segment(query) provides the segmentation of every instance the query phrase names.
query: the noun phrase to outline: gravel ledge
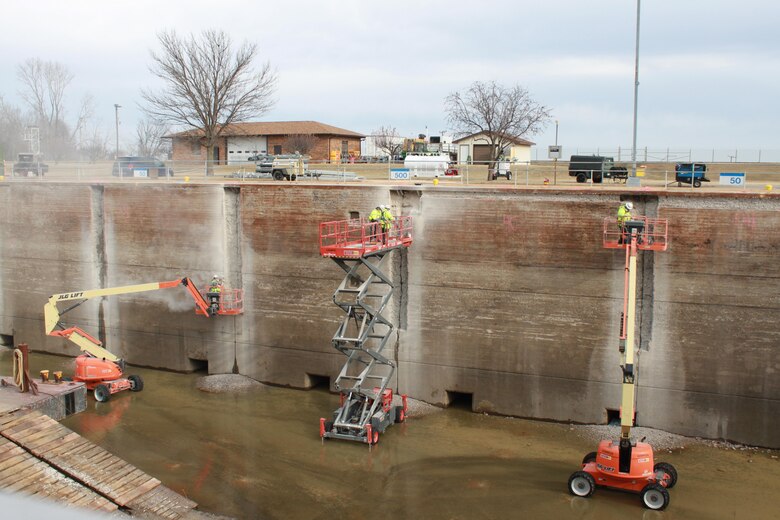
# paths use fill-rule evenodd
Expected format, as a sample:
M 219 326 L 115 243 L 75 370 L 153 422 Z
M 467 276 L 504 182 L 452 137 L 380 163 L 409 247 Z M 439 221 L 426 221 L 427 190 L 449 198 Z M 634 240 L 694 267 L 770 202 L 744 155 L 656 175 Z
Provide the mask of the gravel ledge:
M 268 388 L 267 386 L 251 378 L 238 374 L 219 374 L 215 375 L 211 375 L 198 378 L 196 385 L 197 389 L 205 392 L 214 393 L 239 393 Z

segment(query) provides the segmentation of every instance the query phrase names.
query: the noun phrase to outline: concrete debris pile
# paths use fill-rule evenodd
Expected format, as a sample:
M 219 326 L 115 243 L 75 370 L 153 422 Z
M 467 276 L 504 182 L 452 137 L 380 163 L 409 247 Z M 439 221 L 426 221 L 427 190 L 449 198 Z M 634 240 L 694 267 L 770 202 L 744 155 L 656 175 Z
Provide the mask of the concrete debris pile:
M 197 380 L 196 385 L 197 389 L 205 392 L 214 393 L 235 393 L 246 392 L 252 390 L 259 390 L 268 388 L 267 386 L 251 378 L 237 374 L 220 374 L 201 377 Z

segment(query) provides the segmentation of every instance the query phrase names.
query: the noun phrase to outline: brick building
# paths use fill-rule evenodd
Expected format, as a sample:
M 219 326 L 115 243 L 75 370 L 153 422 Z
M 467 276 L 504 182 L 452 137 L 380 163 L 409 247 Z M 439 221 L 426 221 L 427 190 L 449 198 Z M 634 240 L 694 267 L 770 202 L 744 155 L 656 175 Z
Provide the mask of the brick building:
M 266 153 L 275 155 L 293 153 L 300 150 L 293 149 L 292 140 L 300 141 L 307 136 L 311 138 L 312 146 L 308 153 L 314 161 L 335 160 L 348 157 L 350 155 L 359 156 L 364 135 L 352 131 L 313 121 L 291 121 L 287 122 L 249 122 L 233 123 L 224 129 L 212 154 L 207 154 L 202 130 L 191 130 L 169 135 L 172 140 L 172 157 L 174 161 L 202 161 L 215 158 L 221 164 L 233 164 L 246 162 L 250 156 L 260 153 Z

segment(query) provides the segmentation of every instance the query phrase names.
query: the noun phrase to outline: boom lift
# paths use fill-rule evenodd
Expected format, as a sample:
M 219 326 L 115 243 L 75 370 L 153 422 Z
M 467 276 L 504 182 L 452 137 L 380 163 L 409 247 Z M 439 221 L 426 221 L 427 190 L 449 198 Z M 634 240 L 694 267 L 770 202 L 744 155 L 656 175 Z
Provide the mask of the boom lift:
M 333 347 L 348 357 L 336 380 L 335 387 L 340 393 L 340 406 L 333 414 L 332 420 L 320 419 L 320 435 L 323 439 L 336 438 L 367 443 L 369 447 L 378 442 L 380 435 L 391 423 L 405 421 L 407 409 L 406 396 L 402 395 L 402 405 L 393 406 L 393 389 L 388 387 L 397 364 L 382 353 L 391 337 L 394 327 L 390 320 L 382 315 L 393 294 L 392 278 L 383 270 L 383 262 L 394 250 L 409 247 L 412 242 L 412 221 L 410 216 L 403 216 L 393 221 L 387 233 L 382 232 L 380 223 L 358 219 L 321 223 L 320 228 L 320 249 L 322 256 L 332 258 L 347 274 L 334 294 L 332 301 L 346 313 L 332 340 Z
M 221 315 L 235 315 L 243 312 L 243 291 L 239 289 L 223 289 L 218 300 L 207 301 L 190 279 L 186 277 L 178 280 L 73 292 L 52 295 L 44 307 L 45 326 L 47 335 L 66 338 L 77 345 L 83 353 L 76 358 L 76 371 L 73 380 L 85 383 L 88 389 L 93 391 L 97 401 L 104 402 L 109 400 L 111 395 L 124 390 L 141 391 L 143 387 L 143 381 L 139 375 L 123 376 L 125 365 L 124 361 L 104 348 L 99 340 L 78 327 L 65 327 L 60 321 L 63 315 L 92 298 L 135 293 L 171 288 L 182 285 L 189 291 L 195 301 L 197 314 L 208 316 Z M 61 311 L 58 304 L 68 301 L 77 302 Z
M 632 439 L 630 432 L 635 420 L 635 383 L 637 375 L 637 366 L 635 361 L 636 277 L 637 250 L 663 251 L 667 250 L 667 220 L 640 217 L 627 221 L 623 229 L 618 228 L 614 219 L 605 218 L 603 232 L 603 245 L 606 249 L 625 249 L 625 275 L 624 298 L 619 345 L 621 360 L 622 377 L 621 434 L 619 440 L 601 440 L 597 452 L 587 453 L 582 462 L 582 469 L 572 474 L 568 482 L 570 494 L 586 498 L 592 495 L 597 485 L 641 494 L 642 503 L 649 509 L 662 510 L 669 504 L 669 490 L 675 485 L 677 480 L 677 470 L 670 464 L 662 462 L 654 463 L 653 449 L 649 444 Z

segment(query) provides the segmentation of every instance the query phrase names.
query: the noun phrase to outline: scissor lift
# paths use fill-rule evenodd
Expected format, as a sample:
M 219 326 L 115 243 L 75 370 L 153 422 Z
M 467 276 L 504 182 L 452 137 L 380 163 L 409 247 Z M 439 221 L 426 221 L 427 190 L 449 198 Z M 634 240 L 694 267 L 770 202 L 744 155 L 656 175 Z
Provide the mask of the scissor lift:
M 391 337 L 394 329 L 393 323 L 382 315 L 393 294 L 392 278 L 385 272 L 385 260 L 394 250 L 409 247 L 412 242 L 412 217 L 400 217 L 393 222 L 387 233 L 383 233 L 380 224 L 360 219 L 329 222 L 320 224 L 320 249 L 322 256 L 332 258 L 347 274 L 333 295 L 333 302 L 346 313 L 332 340 L 334 348 L 346 355 L 347 359 L 334 384 L 340 395 L 340 407 L 334 411 L 332 420 L 320 419 L 320 434 L 322 438 L 336 438 L 366 443 L 370 446 L 377 443 L 380 435 L 391 423 L 404 421 L 407 409 L 406 396 L 402 396 L 402 405 L 393 406 L 393 390 L 388 387 L 395 369 L 395 363 L 384 355 L 383 351 Z

